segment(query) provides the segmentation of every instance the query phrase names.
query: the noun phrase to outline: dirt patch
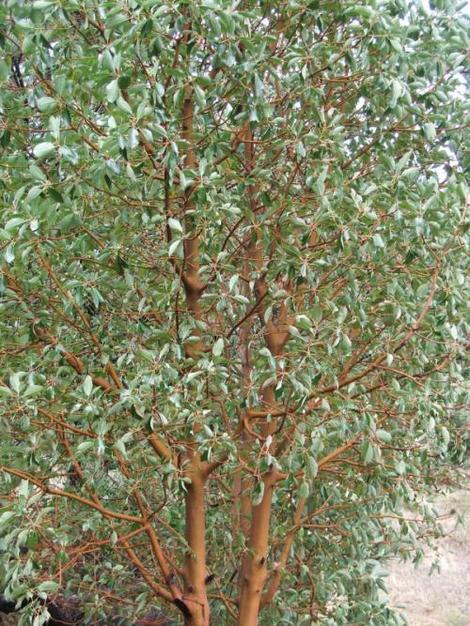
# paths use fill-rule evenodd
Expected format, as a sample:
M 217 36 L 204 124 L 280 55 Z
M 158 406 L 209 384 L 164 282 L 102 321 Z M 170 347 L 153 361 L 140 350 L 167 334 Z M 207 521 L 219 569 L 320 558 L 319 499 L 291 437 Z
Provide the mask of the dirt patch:
M 429 549 L 424 559 L 417 568 L 411 563 L 391 562 L 388 567 L 390 574 L 387 580 L 390 596 L 391 605 L 402 613 L 407 619 L 410 626 L 470 626 L 470 489 L 460 489 L 444 497 L 440 496 L 432 501 L 442 517 L 442 524 L 445 530 L 445 536 L 437 543 L 437 552 L 440 556 L 440 571 L 429 572 L 437 554 Z M 464 520 L 464 525 L 457 525 L 459 514 Z

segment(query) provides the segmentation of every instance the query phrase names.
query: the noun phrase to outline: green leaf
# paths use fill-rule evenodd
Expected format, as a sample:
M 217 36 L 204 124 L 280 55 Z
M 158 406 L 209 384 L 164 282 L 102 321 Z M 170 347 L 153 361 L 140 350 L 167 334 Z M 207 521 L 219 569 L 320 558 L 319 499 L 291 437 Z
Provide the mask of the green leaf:
M 314 305 L 310 310 L 310 314 L 313 320 L 318 323 L 322 320 L 323 314 L 321 306 L 318 305 Z
M 253 489 L 252 502 L 253 506 L 257 506 L 260 505 L 264 497 L 265 485 L 263 481 L 258 481 L 255 486 L 254 491 Z
M 80 443 L 77 447 L 77 453 L 81 453 L 86 452 L 86 451 L 95 447 L 95 441 L 85 441 Z
M 310 490 L 310 489 L 309 485 L 307 481 L 303 481 L 300 486 L 298 492 L 298 497 L 304 499 L 305 499 L 309 496 Z
M 10 387 L 14 392 L 18 394 L 20 391 L 21 384 L 20 379 L 20 373 L 14 373 L 9 377 L 9 381 Z
M 32 4 L 35 9 L 39 9 L 40 10 L 48 8 L 54 5 L 54 1 L 52 0 L 35 0 Z
M 398 100 L 402 94 L 403 92 L 403 88 L 401 82 L 395 79 L 393 79 L 391 85 L 392 83 L 392 95 L 390 103 L 391 108 L 395 108 L 396 105 Z
M 376 430 L 376 435 L 379 440 L 385 443 L 389 443 L 392 441 L 392 437 L 390 433 L 388 431 L 381 429 Z
M 385 248 L 385 243 L 380 234 L 377 233 L 373 235 L 373 242 L 375 246 L 376 247 L 381 248 Z
M 215 342 L 213 346 L 212 351 L 213 355 L 216 357 L 220 356 L 223 352 L 224 348 L 224 339 L 222 338 L 218 338 Z
M 35 396 L 39 394 L 43 391 L 44 387 L 41 385 L 30 384 L 25 390 L 22 397 L 26 397 Z
M 121 96 L 118 96 L 116 102 L 117 105 L 119 109 L 126 113 L 130 115 L 132 115 L 132 110 L 130 106 L 126 100 Z
M 193 85 L 195 100 L 200 109 L 204 109 L 206 105 L 206 100 L 204 91 L 197 85 Z
M 6 231 L 8 231 L 16 229 L 16 227 L 21 225 L 25 223 L 27 221 L 23 218 L 12 218 L 6 222 L 4 227 Z
M 115 444 L 115 448 L 121 453 L 123 457 L 127 459 L 127 452 L 125 444 L 125 440 L 122 436 L 121 438 L 117 440 Z
M 54 110 L 57 106 L 57 103 L 55 99 L 49 96 L 45 96 L 38 99 L 37 102 L 38 107 L 41 112 L 50 112 Z
M 429 142 L 434 142 L 434 141 L 436 137 L 436 130 L 433 124 L 431 123 L 425 123 L 423 127 L 424 134 L 426 138 Z
M 10 244 L 6 249 L 3 256 L 5 260 L 8 264 L 12 264 L 13 263 L 15 259 L 15 255 L 14 248 L 13 244 Z
M 116 102 L 116 101 L 119 96 L 120 92 L 118 82 L 118 80 L 116 79 L 112 81 L 106 86 L 106 97 L 108 101 L 108 102 L 112 103 Z
M 312 479 L 316 477 L 318 473 L 318 466 L 317 462 L 315 458 L 311 456 L 307 456 L 306 461 L 306 469 L 308 476 Z
M 235 287 L 238 283 L 239 279 L 239 275 L 237 274 L 235 274 L 231 276 L 229 282 L 229 291 L 232 292 L 233 292 Z
M 92 379 L 90 375 L 86 375 L 83 385 L 83 390 L 86 396 L 90 396 L 92 392 L 93 388 L 93 383 Z
M 6 526 L 9 521 L 15 518 L 15 513 L 16 512 L 7 510 L 0 514 L 0 528 Z
M 404 461 L 400 460 L 395 462 L 395 470 L 397 474 L 402 475 L 406 472 L 406 465 Z
M 254 77 L 255 91 L 256 97 L 259 98 L 263 97 L 264 89 L 263 81 L 261 79 L 257 73 L 256 73 Z
M 186 377 L 186 383 L 189 383 L 200 376 L 203 372 L 201 371 L 195 371 L 188 373 Z
M 60 203 L 64 203 L 64 199 L 62 195 L 59 191 L 52 187 L 48 187 L 48 193 L 53 200 Z
M 303 339 L 302 335 L 301 334 L 298 329 L 294 326 L 289 326 L 288 329 L 289 334 L 294 337 L 299 339 Z
M 3 60 L 1 60 L 0 63 L 0 82 L 4 82 L 9 78 L 10 74 L 10 68 L 7 63 Z
M 36 158 L 40 160 L 45 158 L 49 156 L 55 152 L 55 145 L 50 142 L 43 142 L 36 144 L 33 148 L 33 154 Z
M 182 258 L 183 252 L 183 250 L 182 239 L 174 239 L 176 240 L 172 241 L 169 247 L 168 251 L 168 255 L 169 257 L 176 256 Z
M 168 220 L 168 224 L 171 230 L 179 233 L 183 233 L 183 227 L 180 221 L 175 218 L 170 217 Z
M 366 441 L 364 446 L 363 453 L 363 460 L 366 465 L 370 464 L 374 459 L 374 449 L 370 442 Z
M 118 84 L 120 89 L 124 89 L 122 90 L 128 89 L 131 84 L 132 81 L 131 76 L 127 75 L 121 75 L 118 79 Z
M 54 592 L 58 590 L 59 588 L 59 583 L 55 581 L 47 580 L 49 581 L 44 581 L 40 583 L 37 589 L 39 592 Z

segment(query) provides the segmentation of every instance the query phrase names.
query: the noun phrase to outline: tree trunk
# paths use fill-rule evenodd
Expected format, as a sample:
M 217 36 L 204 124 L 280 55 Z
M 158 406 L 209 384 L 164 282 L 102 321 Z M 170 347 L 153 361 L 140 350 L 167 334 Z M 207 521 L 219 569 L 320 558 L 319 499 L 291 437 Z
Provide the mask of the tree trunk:
M 196 614 L 191 615 L 185 618 L 185 626 L 210 626 L 210 620 L 209 613 L 204 613 L 202 610 Z
M 205 528 L 205 484 L 207 476 L 205 465 L 201 464 L 198 455 L 193 455 L 190 459 L 190 468 L 187 474 L 191 479 L 191 484 L 187 486 L 186 503 L 186 537 L 190 550 L 186 556 L 185 579 L 186 583 L 184 601 L 189 613 L 185 618 L 185 626 L 209 626 L 210 614 L 206 590 L 206 580 L 207 576 L 206 561 Z
M 267 578 L 267 561 L 270 515 L 274 486 L 281 474 L 274 468 L 269 471 L 263 478 L 264 486 L 264 493 L 261 503 L 253 508 L 253 512 L 248 549 L 242 568 L 242 574 L 238 626 L 257 626 L 260 609 L 262 592 Z

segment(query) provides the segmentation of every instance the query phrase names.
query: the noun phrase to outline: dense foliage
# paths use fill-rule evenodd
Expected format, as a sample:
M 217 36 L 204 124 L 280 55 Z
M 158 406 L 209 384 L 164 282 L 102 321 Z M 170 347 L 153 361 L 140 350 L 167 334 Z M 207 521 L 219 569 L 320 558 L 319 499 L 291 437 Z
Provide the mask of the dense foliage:
M 87 615 L 142 615 L 154 604 L 188 624 L 388 625 L 401 622 L 384 602 L 384 560 L 390 555 L 419 558 L 418 540 L 438 532 L 434 513 L 421 500 L 446 468 L 450 444 L 454 461 L 460 459 L 461 437 L 452 416 L 463 407 L 465 266 L 468 253 L 465 170 L 467 20 L 455 1 L 362 0 L 258 0 L 7 0 L 0 6 L 0 171 L 1 225 L 0 384 L 1 415 L 0 538 L 2 592 L 12 600 L 34 599 L 24 610 L 39 626 L 47 616 L 35 598 L 79 598 Z

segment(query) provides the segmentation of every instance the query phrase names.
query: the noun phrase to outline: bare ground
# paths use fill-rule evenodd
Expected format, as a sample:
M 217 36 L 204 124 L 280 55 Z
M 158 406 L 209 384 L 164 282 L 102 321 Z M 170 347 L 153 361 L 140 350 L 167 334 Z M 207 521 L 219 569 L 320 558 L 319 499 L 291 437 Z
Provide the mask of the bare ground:
M 470 626 L 470 488 L 457 490 L 444 497 L 437 497 L 434 502 L 442 518 L 442 524 L 445 530 L 445 535 L 438 543 L 440 571 L 429 572 L 436 555 L 431 549 L 427 551 L 425 558 L 417 568 L 411 563 L 394 562 L 389 564 L 390 575 L 386 582 L 390 592 L 392 606 L 400 610 L 406 617 L 410 626 Z M 464 517 L 464 525 L 458 525 L 458 515 Z

